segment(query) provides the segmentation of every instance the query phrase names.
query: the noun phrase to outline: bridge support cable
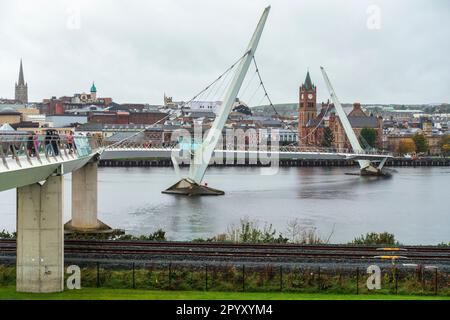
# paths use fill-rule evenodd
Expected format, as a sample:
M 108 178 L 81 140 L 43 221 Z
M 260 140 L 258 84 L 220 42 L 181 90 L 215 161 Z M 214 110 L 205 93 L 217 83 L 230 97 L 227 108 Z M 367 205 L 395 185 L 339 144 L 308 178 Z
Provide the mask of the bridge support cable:
M 256 50 L 271 7 L 266 7 L 263 13 L 254 32 L 243 58 L 238 65 L 231 82 L 225 94 L 222 105 L 206 137 L 201 145 L 193 151 L 193 158 L 190 164 L 190 168 L 189 175 L 168 189 L 162 192 L 166 193 L 190 195 L 220 195 L 225 193 L 219 190 L 206 187 L 201 185 L 205 173 L 217 143 L 222 135 L 222 131 L 230 113 L 248 70 Z
M 239 93 L 239 97 L 241 98 L 244 97 L 246 93 L 249 88 L 254 82 L 255 78 L 257 74 L 256 69 L 255 72 L 253 72 L 252 76 L 248 79 L 246 84 L 244 85 L 243 83 L 243 91 L 242 89 Z M 248 101 L 247 105 L 250 106 L 250 104 Z M 241 100 L 243 100 L 242 98 Z
M 261 101 L 265 98 L 267 98 L 269 105 L 281 121 L 282 117 L 280 113 L 277 110 L 272 102 L 272 100 L 269 95 L 259 70 L 259 68 L 255 57 L 253 57 L 253 62 L 260 82 L 260 86 L 262 87 L 264 94 Z M 309 144 L 308 140 L 315 132 L 319 128 L 323 121 L 325 117 L 328 113 L 330 108 L 330 104 L 329 103 L 320 120 L 314 128 L 308 132 L 308 134 L 303 137 L 299 138 L 298 142 L 294 142 L 290 143 L 286 146 L 288 150 L 291 146 L 295 146 L 301 148 L 300 143 L 304 140 L 306 144 Z M 286 128 L 294 135 L 299 132 L 293 130 L 290 126 L 286 124 Z M 314 145 L 310 145 L 316 148 L 314 149 L 319 149 L 319 147 Z
M 173 113 L 170 113 L 154 123 L 149 125 L 129 136 L 103 148 L 102 148 L 101 152 L 106 149 L 111 149 L 119 146 L 125 142 L 129 140 L 151 128 L 163 123 L 168 120 L 174 120 L 182 116 L 185 108 L 184 106 L 188 105 L 194 101 L 195 101 L 206 92 L 211 90 L 216 86 L 216 95 L 223 85 L 223 83 L 227 78 L 231 70 L 232 70 L 247 56 L 248 52 L 247 52 L 237 60 L 220 75 L 203 89 L 194 96 L 188 101 L 178 110 Z M 216 85 L 219 84 L 219 86 Z

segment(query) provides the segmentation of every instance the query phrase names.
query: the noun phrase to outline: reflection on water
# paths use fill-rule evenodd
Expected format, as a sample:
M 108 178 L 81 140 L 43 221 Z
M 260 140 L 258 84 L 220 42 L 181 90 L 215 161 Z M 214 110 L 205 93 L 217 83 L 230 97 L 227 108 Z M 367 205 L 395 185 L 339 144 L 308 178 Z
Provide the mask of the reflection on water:
M 343 199 L 350 200 L 355 198 L 355 190 L 366 184 L 371 185 L 378 183 L 387 183 L 387 180 L 391 177 L 360 177 L 356 175 L 358 173 L 357 169 L 351 168 L 346 168 L 338 170 L 331 168 L 304 168 L 300 170 L 297 170 L 298 182 L 298 197 L 304 199 Z
M 394 233 L 400 242 L 411 244 L 433 244 L 450 241 L 450 222 L 447 198 L 450 174 L 449 168 L 399 168 L 391 179 L 361 177 L 345 173 L 355 172 L 357 168 L 308 168 L 304 167 L 280 168 L 276 176 L 261 175 L 260 168 L 209 168 L 205 180 L 211 186 L 224 190 L 227 194 L 216 197 L 183 197 L 160 193 L 177 180 L 171 168 L 99 168 L 99 218 L 111 226 L 125 229 L 132 234 L 146 234 L 161 228 L 165 230 L 170 239 L 181 240 L 212 236 L 216 234 L 226 232 L 229 225 L 238 223 L 241 218 L 247 217 L 258 220 L 261 224 L 270 223 L 280 232 L 285 232 L 289 220 L 298 219 L 304 226 L 314 226 L 325 238 L 334 229 L 331 242 L 346 242 L 363 233 L 388 231 Z M 0 192 L 0 205 L 2 209 L 0 229 L 15 230 L 15 190 Z M 66 222 L 70 217 L 71 176 L 65 178 L 65 216 Z

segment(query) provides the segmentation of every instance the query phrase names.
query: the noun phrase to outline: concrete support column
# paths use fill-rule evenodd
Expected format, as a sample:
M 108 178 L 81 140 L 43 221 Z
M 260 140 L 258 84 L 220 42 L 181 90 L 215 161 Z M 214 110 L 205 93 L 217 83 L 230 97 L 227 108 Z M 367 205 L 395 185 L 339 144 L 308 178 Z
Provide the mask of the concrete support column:
M 95 229 L 98 227 L 97 212 L 97 162 L 92 162 L 73 172 L 72 173 L 72 227 L 79 229 Z
M 63 223 L 63 176 L 50 176 L 43 185 L 35 184 L 17 188 L 17 274 L 16 289 L 20 292 L 59 292 L 63 291 L 64 272 L 63 268 L 64 250 Z
M 66 231 L 80 232 L 99 232 L 111 230 L 111 228 L 100 221 L 97 217 L 97 174 L 98 162 L 90 162 L 76 171 L 72 172 L 72 219 L 65 226 Z

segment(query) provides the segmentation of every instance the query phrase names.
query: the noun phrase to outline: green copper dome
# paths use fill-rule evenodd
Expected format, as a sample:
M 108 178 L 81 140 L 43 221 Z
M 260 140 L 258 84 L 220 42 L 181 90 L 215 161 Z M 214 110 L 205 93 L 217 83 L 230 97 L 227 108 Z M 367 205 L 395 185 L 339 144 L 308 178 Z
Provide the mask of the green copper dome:
M 96 93 L 97 92 L 96 87 L 94 81 L 93 83 L 90 90 L 91 93 Z

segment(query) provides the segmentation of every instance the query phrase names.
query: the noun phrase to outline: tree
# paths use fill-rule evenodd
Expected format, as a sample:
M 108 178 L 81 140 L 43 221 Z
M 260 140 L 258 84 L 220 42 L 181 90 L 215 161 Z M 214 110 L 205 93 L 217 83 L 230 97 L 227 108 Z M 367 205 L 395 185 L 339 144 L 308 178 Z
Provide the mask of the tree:
M 322 239 L 316 230 L 316 228 L 312 228 L 307 226 L 303 226 L 298 218 L 288 221 L 287 227 L 287 231 L 289 239 L 291 243 L 304 244 L 321 244 L 328 243 L 332 233 L 328 239 L 329 240 Z
M 444 136 L 443 136 L 440 141 L 439 145 L 443 155 L 446 156 L 450 155 L 450 135 L 448 134 Z
M 416 151 L 416 146 L 413 139 L 410 138 L 400 139 L 398 146 L 398 148 L 397 150 L 398 154 L 403 155 L 408 153 L 412 153 Z
M 326 147 L 331 147 L 334 140 L 334 136 L 332 131 L 329 127 L 325 127 L 323 136 L 321 142 L 321 146 Z
M 368 144 L 368 147 L 375 148 L 377 144 L 377 133 L 375 129 L 366 127 L 362 129 L 360 133 L 360 142 L 364 145 Z
M 412 138 L 415 144 L 416 148 L 416 152 L 420 153 L 429 151 L 428 150 L 428 143 L 426 138 L 423 134 L 419 133 L 416 133 Z

